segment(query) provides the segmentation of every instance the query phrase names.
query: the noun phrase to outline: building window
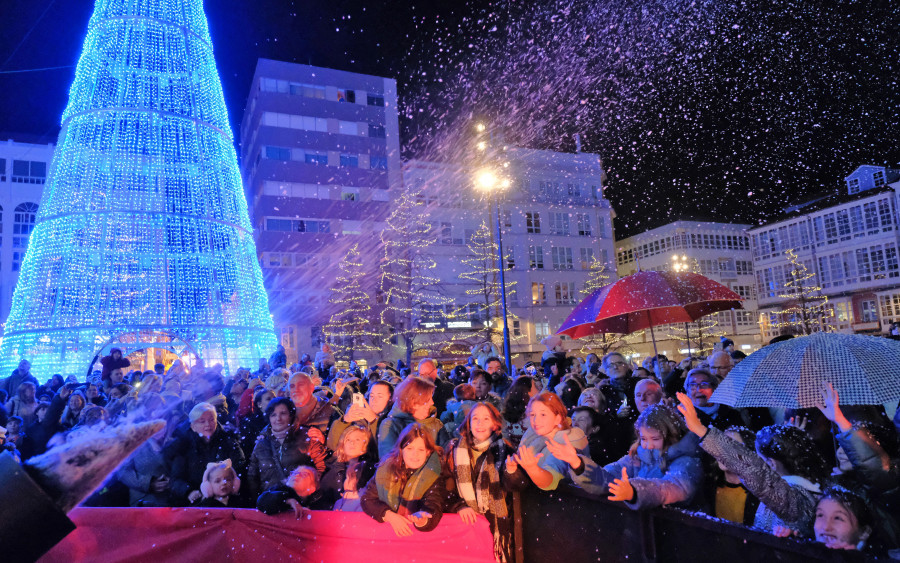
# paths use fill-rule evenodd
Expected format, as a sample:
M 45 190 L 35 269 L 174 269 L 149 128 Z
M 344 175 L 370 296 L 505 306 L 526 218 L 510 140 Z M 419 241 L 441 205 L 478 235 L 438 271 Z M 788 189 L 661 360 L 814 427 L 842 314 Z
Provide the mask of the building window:
M 860 303 L 861 317 L 861 322 L 865 323 L 878 322 L 877 305 L 875 300 L 865 300 Z
M 384 125 L 369 124 L 369 137 L 374 138 L 386 138 L 386 129 Z
M 506 228 L 512 228 L 512 212 L 507 210 L 502 212 L 502 216 L 503 226 Z
M 388 170 L 388 161 L 387 157 L 383 156 L 370 156 L 370 169 L 383 170 Z
M 552 247 L 551 251 L 553 266 L 554 269 L 559 270 L 563 269 L 568 270 L 573 269 L 573 257 L 571 248 L 563 247 Z
M 506 256 L 506 270 L 515 270 L 515 254 L 514 249 L 510 249 Z
M 287 161 L 291 160 L 291 151 L 289 148 L 266 146 L 264 149 L 265 159 Z
M 589 270 L 594 259 L 594 252 L 592 248 L 580 248 L 580 256 L 581 268 L 584 270 Z
M 6 168 L 6 162 L 8 162 L 4 159 L 0 159 L 0 181 L 6 181 L 6 177 L 7 173 Z
M 544 269 L 543 250 L 542 246 L 529 246 L 529 267 L 532 269 Z
M 543 283 L 532 282 L 532 305 L 546 305 L 546 298 L 545 287 Z
M 885 175 L 884 171 L 879 171 L 873 174 L 874 183 L 875 187 L 879 187 L 885 185 Z
M 513 320 L 512 322 L 513 334 L 514 337 L 520 337 L 522 336 L 521 325 L 521 321 L 517 320 Z
M 354 90 L 348 89 L 338 89 L 337 94 L 337 101 L 342 102 L 355 103 L 356 99 L 356 94 Z
M 448 222 L 441 222 L 441 235 L 440 239 L 442 244 L 449 245 L 453 244 L 452 235 L 452 224 Z
M 46 179 L 46 162 L 32 161 L 13 160 L 12 182 L 17 183 L 40 184 L 44 184 Z
M 569 217 L 568 213 L 564 213 L 550 212 L 550 233 L 560 235 L 569 235 Z
M 359 188 L 346 188 L 346 187 L 342 189 L 341 198 L 342 201 L 359 201 L 360 199 Z
M 27 247 L 29 237 L 34 228 L 38 209 L 38 204 L 30 202 L 25 202 L 17 206 L 14 211 L 13 240 L 13 247 L 23 249 Z M 14 259 L 14 265 L 17 260 Z
M 292 350 L 295 349 L 295 338 L 294 327 L 285 327 L 281 329 L 281 344 L 284 348 Z
M 340 166 L 345 168 L 349 167 L 356 168 L 359 166 L 359 159 L 358 155 L 344 154 L 340 154 Z
M 575 296 L 576 294 L 574 282 L 556 282 L 554 286 L 556 301 L 556 305 L 566 305 L 575 303 Z
M 526 229 L 527 233 L 540 234 L 541 230 L 540 216 L 539 212 L 526 212 Z
M 537 340 L 541 340 L 551 334 L 550 330 L 550 326 L 549 322 L 545 321 L 535 322 L 535 335 Z
M 576 217 L 578 232 L 579 236 L 591 236 L 592 234 L 591 223 L 589 214 L 584 214 L 578 213 Z
M 859 193 L 860 189 L 860 184 L 858 178 L 852 178 L 847 181 L 849 194 L 854 194 Z
M 297 220 L 277 218 L 266 218 L 266 231 L 313 233 L 313 232 L 330 233 L 330 221 L 312 220 Z
M 367 105 L 371 106 L 380 107 L 385 107 L 385 100 L 382 95 L 372 94 L 367 94 Z

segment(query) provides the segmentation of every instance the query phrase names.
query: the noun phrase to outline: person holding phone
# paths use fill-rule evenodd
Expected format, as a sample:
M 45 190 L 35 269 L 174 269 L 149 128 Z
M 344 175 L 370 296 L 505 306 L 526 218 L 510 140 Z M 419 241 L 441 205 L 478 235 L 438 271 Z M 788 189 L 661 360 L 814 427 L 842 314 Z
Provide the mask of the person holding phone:
M 329 450 L 337 451 L 338 443 L 343 432 L 352 425 L 363 427 L 370 433 L 371 437 L 369 444 L 372 453 L 377 454 L 377 446 L 376 439 L 378 426 L 391 410 L 393 394 L 393 387 L 385 381 L 375 381 L 369 386 L 368 398 L 358 393 L 354 393 L 351 405 L 343 416 L 333 422 L 327 437 L 326 444 Z

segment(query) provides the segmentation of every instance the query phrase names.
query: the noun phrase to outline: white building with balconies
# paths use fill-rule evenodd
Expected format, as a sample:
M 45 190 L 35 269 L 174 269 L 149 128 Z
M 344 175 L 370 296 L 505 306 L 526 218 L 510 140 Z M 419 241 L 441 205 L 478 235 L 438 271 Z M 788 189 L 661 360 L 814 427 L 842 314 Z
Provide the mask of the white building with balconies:
M 810 279 L 828 299 L 829 314 L 820 326 L 841 332 L 884 333 L 891 322 L 900 321 L 900 262 L 898 256 L 900 225 L 898 218 L 898 190 L 900 186 L 900 171 L 886 167 L 865 165 L 858 168 L 845 178 L 846 186 L 840 193 L 827 195 L 787 208 L 784 218 L 750 230 L 759 307 L 762 338 L 768 340 L 782 333 L 785 319 L 780 312 L 791 305 L 791 299 L 785 297 L 785 284 L 790 278 L 792 268 L 785 254 L 787 250 L 795 250 L 799 260 L 815 277 Z

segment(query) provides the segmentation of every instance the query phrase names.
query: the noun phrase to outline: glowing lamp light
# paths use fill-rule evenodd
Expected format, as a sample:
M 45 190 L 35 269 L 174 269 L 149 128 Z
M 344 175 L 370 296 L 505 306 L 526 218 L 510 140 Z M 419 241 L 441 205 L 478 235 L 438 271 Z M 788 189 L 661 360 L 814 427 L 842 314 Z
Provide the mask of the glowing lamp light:
M 486 190 L 494 188 L 499 182 L 499 177 L 491 170 L 485 169 L 478 172 L 476 176 L 476 182 L 479 188 Z

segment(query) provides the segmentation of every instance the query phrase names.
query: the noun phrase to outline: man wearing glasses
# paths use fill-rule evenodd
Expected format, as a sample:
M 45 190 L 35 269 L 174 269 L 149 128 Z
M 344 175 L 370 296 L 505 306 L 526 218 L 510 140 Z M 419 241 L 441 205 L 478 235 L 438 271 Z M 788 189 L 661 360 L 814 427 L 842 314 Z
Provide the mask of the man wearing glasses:
M 608 412 L 617 416 L 632 417 L 636 418 L 638 413 L 636 404 L 634 402 L 634 389 L 640 379 L 632 376 L 630 366 L 623 355 L 617 352 L 612 352 L 604 356 L 602 363 L 603 370 L 609 378 L 609 382 L 598 387 L 606 399 Z M 620 410 L 626 403 L 628 408 Z
M 711 355 L 709 359 L 710 371 L 721 381 L 725 379 L 735 365 L 729 353 L 721 351 L 717 351 Z
M 741 426 L 745 424 L 740 412 L 724 404 L 713 403 L 709 400 L 719 383 L 718 379 L 705 369 L 698 368 L 690 371 L 685 380 L 684 389 L 697 411 L 698 416 L 705 426 L 712 426 L 723 431 L 732 426 Z
M 430 358 L 424 358 L 419 362 L 417 370 L 418 377 L 433 383 L 435 386 L 435 390 L 433 394 L 433 402 L 437 412 L 438 420 L 446 408 L 446 403 L 452 397 L 454 388 L 453 384 L 444 380 L 438 376 L 438 372 L 435 361 Z

